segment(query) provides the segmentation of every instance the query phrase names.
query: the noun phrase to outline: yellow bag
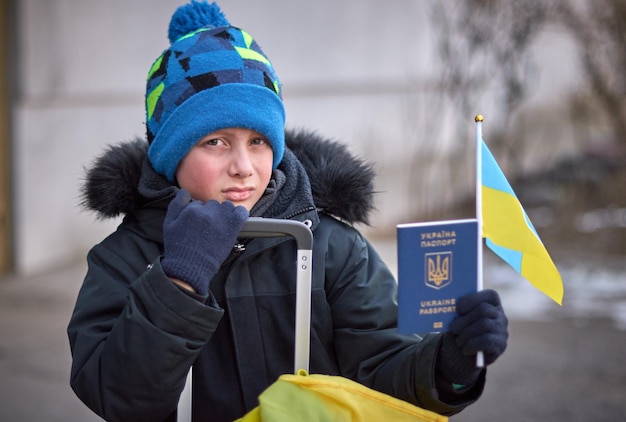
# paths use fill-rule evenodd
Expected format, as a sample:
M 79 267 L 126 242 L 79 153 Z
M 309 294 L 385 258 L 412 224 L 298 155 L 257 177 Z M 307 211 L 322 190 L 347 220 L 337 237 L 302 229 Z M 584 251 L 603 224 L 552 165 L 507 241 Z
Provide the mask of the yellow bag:
M 331 422 L 376 421 L 447 422 L 448 418 L 371 389 L 343 377 L 322 375 L 309 375 L 302 369 L 297 375 L 283 375 L 259 396 L 259 406 L 252 410 L 236 422 L 283 422 L 302 421 Z

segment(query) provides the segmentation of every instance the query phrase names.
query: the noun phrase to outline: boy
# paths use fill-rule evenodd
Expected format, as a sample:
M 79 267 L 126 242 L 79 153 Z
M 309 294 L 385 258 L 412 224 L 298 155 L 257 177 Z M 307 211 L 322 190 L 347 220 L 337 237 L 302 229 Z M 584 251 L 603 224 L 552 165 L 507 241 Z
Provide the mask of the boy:
M 126 215 L 118 229 L 89 252 L 87 272 L 68 329 L 73 358 L 71 384 L 77 395 L 97 414 L 110 421 L 173 421 L 186 376 L 193 363 L 193 420 L 227 421 L 237 419 L 258 404 L 257 396 L 282 374 L 293 372 L 295 249 L 292 242 L 285 238 L 241 240 L 237 236 L 249 215 L 305 221 L 314 233 L 310 372 L 343 376 L 440 414 L 453 415 L 476 400 L 483 390 L 486 369 L 475 367 L 476 351 L 483 351 L 488 366 L 506 349 L 507 321 L 496 292 L 487 290 L 460 299 L 450 333 L 420 337 L 397 334 L 396 281 L 373 248 L 352 225 L 358 222 L 366 223 L 373 199 L 373 171 L 369 165 L 351 156 L 343 146 L 327 141 L 310 132 L 284 132 L 285 117 L 280 84 L 270 62 L 249 34 L 230 25 L 216 5 L 192 1 L 175 12 L 168 31 L 171 45 L 153 65 L 148 76 L 146 99 L 147 143 L 140 140 L 110 148 L 89 171 L 83 193 L 85 205 L 105 217 Z

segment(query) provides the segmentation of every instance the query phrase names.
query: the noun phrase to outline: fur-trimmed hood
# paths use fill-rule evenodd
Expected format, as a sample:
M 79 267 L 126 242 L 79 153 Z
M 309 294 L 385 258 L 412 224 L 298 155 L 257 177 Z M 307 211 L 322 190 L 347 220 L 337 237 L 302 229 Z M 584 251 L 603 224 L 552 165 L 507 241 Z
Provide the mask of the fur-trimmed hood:
M 358 223 L 369 224 L 369 215 L 373 209 L 374 183 L 375 172 L 372 164 L 366 162 L 352 155 L 345 145 L 326 139 L 311 131 L 286 131 L 285 136 L 286 146 L 297 158 L 304 168 L 308 177 L 315 207 L 322 212 L 333 215 L 351 224 Z M 140 138 L 113 146 L 109 146 L 104 153 L 95 159 L 90 168 L 86 169 L 86 176 L 81 191 L 81 205 L 88 210 L 95 211 L 100 218 L 110 218 L 129 213 L 151 199 L 156 191 L 162 196 L 174 188 L 167 180 L 153 172 L 147 160 L 148 143 Z M 146 177 L 146 173 L 150 173 L 150 177 Z

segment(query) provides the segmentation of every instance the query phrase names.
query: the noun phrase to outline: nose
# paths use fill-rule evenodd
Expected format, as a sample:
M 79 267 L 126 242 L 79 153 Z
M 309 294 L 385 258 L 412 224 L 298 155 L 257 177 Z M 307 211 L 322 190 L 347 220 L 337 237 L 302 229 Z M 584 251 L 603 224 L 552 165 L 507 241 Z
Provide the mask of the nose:
M 246 177 L 250 176 L 253 172 L 253 167 L 250 152 L 245 148 L 238 147 L 233 149 L 231 157 L 231 164 L 230 168 L 231 174 L 236 177 Z

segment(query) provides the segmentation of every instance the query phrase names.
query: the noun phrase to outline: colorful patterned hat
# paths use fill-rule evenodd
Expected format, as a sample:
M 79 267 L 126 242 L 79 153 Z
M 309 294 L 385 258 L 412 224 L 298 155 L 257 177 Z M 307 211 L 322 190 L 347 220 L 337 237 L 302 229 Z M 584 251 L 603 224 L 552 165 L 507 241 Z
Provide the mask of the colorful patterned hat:
M 248 33 L 231 25 L 222 13 L 218 5 L 193 0 L 189 4 L 179 7 L 172 17 L 169 29 L 170 46 L 153 64 L 147 77 L 146 106 L 146 123 L 149 146 L 148 157 L 154 169 L 173 183 L 176 170 L 181 160 L 201 138 L 214 131 L 230 127 L 237 127 L 255 130 L 268 138 L 273 150 L 273 167 L 277 167 L 283 157 L 285 113 L 282 100 L 280 83 L 271 64 L 258 45 Z

